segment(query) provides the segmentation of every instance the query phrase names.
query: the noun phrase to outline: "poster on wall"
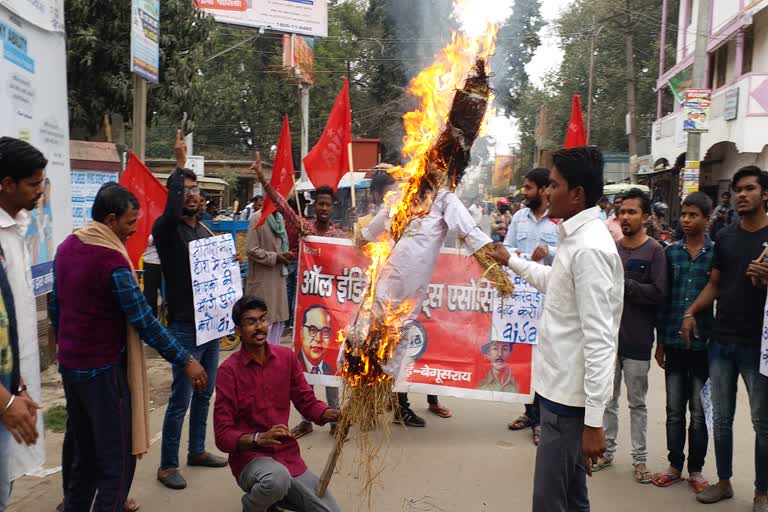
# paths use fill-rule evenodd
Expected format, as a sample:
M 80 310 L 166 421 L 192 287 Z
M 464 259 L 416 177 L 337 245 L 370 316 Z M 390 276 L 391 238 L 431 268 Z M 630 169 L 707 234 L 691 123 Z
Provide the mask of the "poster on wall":
M 683 114 L 683 129 L 688 132 L 705 132 L 709 131 L 711 99 L 711 89 L 687 89 L 684 105 Z
M 282 32 L 300 34 L 316 37 L 327 37 L 328 29 L 327 0 L 194 0 L 196 7 L 212 15 L 218 22 L 267 29 Z
M 55 27 L 54 19 L 59 19 L 47 9 L 57 7 L 57 2 L 26 2 L 18 0 L 11 2 L 3 1 L 0 5 L 12 4 L 16 17 L 5 7 L 0 6 L 0 41 L 2 45 L 0 60 L 0 136 L 11 136 L 28 142 L 43 152 L 48 161 L 44 191 L 37 208 L 31 212 L 30 224 L 27 234 L 30 243 L 32 260 L 33 286 L 37 295 L 49 292 L 52 287 L 52 261 L 55 249 L 71 231 L 70 175 L 65 40 L 63 31 L 43 30 L 43 26 Z M 18 17 L 27 13 L 39 22 L 34 24 Z M 46 13 L 53 17 L 45 18 Z
M 131 57 L 131 71 L 142 78 L 155 84 L 159 84 L 159 31 L 160 9 L 159 0 L 132 0 Z
M 490 336 L 494 288 L 482 278 L 483 271 L 472 257 L 452 249 L 442 249 L 421 313 L 402 336 L 401 343 L 407 343 L 406 359 L 396 382 L 396 390 L 487 400 L 514 402 L 527 402 L 531 400 L 531 375 L 533 346 L 529 344 L 493 341 Z M 315 384 L 337 386 L 341 384 L 337 362 L 344 328 L 350 323 L 362 300 L 366 287 L 367 258 L 347 240 L 307 237 L 300 249 L 294 336 L 294 350 L 309 382 Z
M 686 161 L 686 166 L 682 171 L 680 177 L 680 193 L 681 203 L 688 195 L 699 191 L 700 181 L 700 161 Z
M 71 174 L 72 198 L 72 226 L 73 230 L 82 229 L 91 219 L 91 212 L 96 194 L 103 184 L 118 181 L 118 172 L 80 170 L 72 169 Z

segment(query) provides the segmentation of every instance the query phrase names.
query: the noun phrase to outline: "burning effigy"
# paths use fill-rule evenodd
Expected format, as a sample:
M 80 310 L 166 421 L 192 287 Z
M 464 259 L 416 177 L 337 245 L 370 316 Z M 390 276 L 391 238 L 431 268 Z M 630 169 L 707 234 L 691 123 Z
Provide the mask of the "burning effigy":
M 490 24 L 484 35 L 474 40 L 455 34 L 452 41 L 440 54 L 434 64 L 420 73 L 410 84 L 409 93 L 420 99 L 420 109 L 404 115 L 406 134 L 403 151 L 408 163 L 389 172 L 400 182 L 399 191 L 386 197 L 385 206 L 359 235 L 358 243 L 371 260 L 367 273 L 368 286 L 362 302 L 351 324 L 337 334 L 343 360 L 340 365 L 344 391 L 335 447 L 329 458 L 316 490 L 319 497 L 324 494 L 345 441 L 355 427 L 362 481 L 370 500 L 371 485 L 380 471 L 374 462 L 379 451 L 370 434 L 380 425 L 388 424 L 379 420 L 392 405 L 393 387 L 407 349 L 400 336 L 418 316 L 441 248 L 449 230 L 454 230 L 463 244 L 485 270 L 484 278 L 493 284 L 502 295 L 512 294 L 513 286 L 505 271 L 491 259 L 492 241 L 474 222 L 470 214 L 454 193 L 470 161 L 470 150 L 482 127 L 490 99 L 488 59 L 493 52 L 496 28 Z

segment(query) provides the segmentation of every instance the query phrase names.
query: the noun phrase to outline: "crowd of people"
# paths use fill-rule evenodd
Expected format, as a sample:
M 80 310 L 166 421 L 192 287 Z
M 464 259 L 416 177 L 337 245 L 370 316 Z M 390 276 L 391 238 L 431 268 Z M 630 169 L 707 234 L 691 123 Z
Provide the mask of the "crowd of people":
M 619 407 L 622 389 L 626 391 L 634 482 L 665 487 L 686 481 L 700 503 L 712 503 L 733 497 L 733 428 L 739 376 L 746 385 L 755 437 L 754 512 L 768 512 L 768 377 L 759 373 L 763 315 L 768 281 L 768 173 L 751 165 L 735 172 L 729 192 L 716 208 L 705 193 L 692 193 L 683 200 L 678 229 L 671 229 L 666 208 L 652 206 L 649 194 L 634 188 L 610 200 L 603 196 L 603 158 L 597 147 L 581 147 L 555 152 L 553 169 L 535 168 L 526 173 L 519 202 L 501 199 L 490 217 L 488 235 L 477 229 L 484 216 L 480 200 L 465 208 L 452 193 L 436 194 L 434 210 L 418 229 L 433 229 L 438 248 L 453 227 L 464 242 L 479 247 L 496 241 L 493 257 L 546 295 L 533 376 L 534 399 L 507 428 L 530 431 L 537 449 L 533 493 L 534 512 L 589 510 L 586 477 L 610 467 L 618 456 Z M 135 232 L 141 204 L 130 191 L 113 182 L 102 186 L 95 199 L 90 224 L 66 238 L 57 250 L 49 314 L 57 336 L 57 357 L 67 403 L 67 421 L 62 460 L 64 512 L 137 510 L 139 506 L 129 495 L 137 458 L 149 451 L 148 411 L 149 389 L 142 343 L 152 346 L 172 366 L 173 382 L 163 424 L 158 482 L 173 490 L 186 488 L 179 457 L 183 421 L 190 412 L 186 465 L 231 469 L 247 512 L 278 510 L 335 512 L 341 509 L 332 495 L 315 496 L 318 478 L 303 461 L 297 439 L 313 432 L 313 425 L 330 424 L 332 435 L 340 417 L 338 388 L 326 387 L 326 402 L 319 401 L 303 375 L 331 373 L 322 356 L 333 336 L 329 311 L 319 307 L 302 312 L 300 353 L 279 345 L 293 313 L 299 238 L 308 235 L 348 238 L 353 234 L 333 224 L 334 190 L 324 185 L 314 192 L 313 218 L 307 218 L 270 186 L 258 156 L 253 168 L 265 192 L 246 207 L 240 219 L 249 221 L 246 252 L 249 265 L 244 296 L 233 306 L 232 319 L 242 347 L 219 366 L 219 340 L 197 345 L 188 243 L 213 236 L 202 219 L 206 207 L 194 172 L 184 168 L 187 148 L 179 135 L 175 147 L 177 168 L 168 179 L 168 200 L 163 215 L 155 222 L 145 259 L 143 291 L 124 244 Z M 41 463 L 42 423 L 35 300 L 32 294 L 26 224 L 43 191 L 47 159 L 28 143 L 4 136 L 0 144 L 0 512 L 8 505 L 13 480 Z M 665 371 L 668 468 L 654 472 L 647 463 L 648 379 L 653 360 Z M 384 226 L 384 197 L 396 188 L 395 178 L 383 171 L 371 180 L 372 206 L 363 217 L 350 212 L 360 244 L 375 239 Z M 710 440 L 705 413 L 711 395 L 717 483 L 710 485 L 702 474 Z M 395 421 L 409 427 L 424 427 L 427 422 L 413 411 L 406 393 L 396 399 Z M 213 425 L 216 446 L 229 457 L 221 458 L 206 449 L 207 418 L 215 389 Z M 428 410 L 443 419 L 453 415 L 435 396 L 428 396 Z M 158 321 L 158 290 L 163 289 L 168 325 Z M 292 429 L 288 424 L 292 404 L 303 417 Z M 502 353 L 506 347 L 487 344 L 483 351 Z M 423 287 L 422 279 L 411 278 L 414 289 Z

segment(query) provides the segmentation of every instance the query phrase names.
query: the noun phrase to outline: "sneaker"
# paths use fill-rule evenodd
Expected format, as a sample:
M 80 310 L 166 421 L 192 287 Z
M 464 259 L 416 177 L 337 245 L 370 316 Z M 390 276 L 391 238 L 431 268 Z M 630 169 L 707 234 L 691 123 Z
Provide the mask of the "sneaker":
M 768 512 L 768 496 L 764 495 L 760 496 L 755 496 L 753 503 L 753 512 Z
M 311 422 L 302 420 L 298 425 L 294 427 L 291 431 L 292 436 L 296 439 L 298 439 L 304 436 L 313 432 L 313 426 Z
M 408 408 L 406 409 L 400 409 L 398 414 L 397 412 L 395 416 L 394 422 L 408 427 L 426 427 L 426 421 L 415 413 L 412 409 Z
M 701 503 L 708 504 L 716 503 L 722 500 L 732 498 L 734 494 L 731 484 L 728 482 L 719 481 L 718 483 L 707 488 L 700 493 L 696 495 L 696 499 Z

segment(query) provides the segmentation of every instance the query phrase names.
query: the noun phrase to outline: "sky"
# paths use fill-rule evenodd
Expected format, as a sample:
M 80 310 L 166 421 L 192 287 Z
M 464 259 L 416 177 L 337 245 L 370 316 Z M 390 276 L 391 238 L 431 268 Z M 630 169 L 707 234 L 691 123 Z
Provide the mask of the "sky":
M 545 26 L 540 32 L 542 43 L 526 69 L 533 83 L 540 86 L 544 77 L 548 72 L 558 68 L 563 56 L 562 52 L 558 46 L 558 39 L 550 26 Z M 509 154 L 509 147 L 515 145 L 519 139 L 519 134 L 514 121 L 503 117 L 489 118 L 490 133 L 495 134 L 497 154 Z M 575 0 L 542 0 L 542 15 L 546 21 L 553 21 L 564 9 Z M 511 0 L 491 0 L 506 4 L 511 4 Z

